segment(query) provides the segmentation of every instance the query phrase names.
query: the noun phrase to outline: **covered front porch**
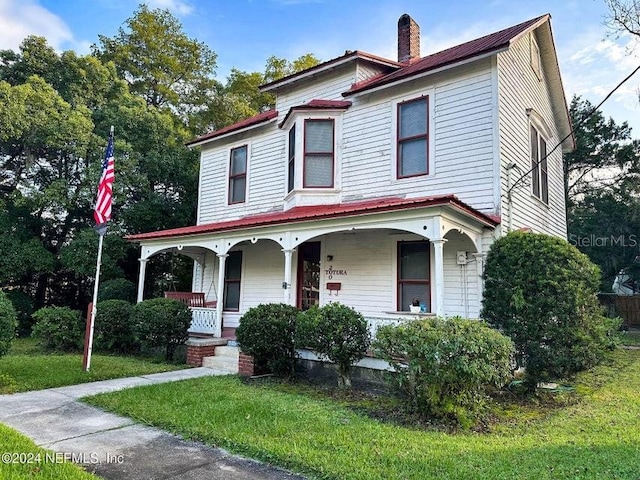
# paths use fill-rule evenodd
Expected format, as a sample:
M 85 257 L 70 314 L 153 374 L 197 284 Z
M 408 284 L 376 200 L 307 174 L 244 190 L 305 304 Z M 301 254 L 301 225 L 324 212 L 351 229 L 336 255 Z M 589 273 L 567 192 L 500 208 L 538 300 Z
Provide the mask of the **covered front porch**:
M 458 202 L 445 202 L 435 205 L 411 201 L 409 208 L 381 209 L 362 207 L 352 214 L 315 215 L 299 220 L 265 222 L 265 216 L 235 222 L 193 227 L 132 237 L 142 245 L 140 264 L 138 301 L 142 301 L 146 262 L 160 252 L 175 252 L 194 259 L 193 291 L 203 296 L 204 306 L 191 306 L 194 315 L 191 332 L 232 337 L 243 313 L 258 304 L 283 302 L 303 309 L 336 301 L 353 307 L 367 317 L 373 334 L 382 325 L 425 315 L 478 317 L 482 292 L 481 274 L 484 254 L 493 240 L 495 221 Z M 419 304 L 420 313 L 409 312 L 414 299 Z

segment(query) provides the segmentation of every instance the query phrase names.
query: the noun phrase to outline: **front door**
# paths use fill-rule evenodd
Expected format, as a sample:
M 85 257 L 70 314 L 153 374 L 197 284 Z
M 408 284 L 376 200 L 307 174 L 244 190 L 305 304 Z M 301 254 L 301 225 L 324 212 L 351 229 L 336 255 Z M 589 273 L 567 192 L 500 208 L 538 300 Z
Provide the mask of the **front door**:
M 320 242 L 308 242 L 299 246 L 298 251 L 298 279 L 297 283 L 298 287 L 297 296 L 297 307 L 305 311 L 315 305 L 319 307 L 320 299 Z

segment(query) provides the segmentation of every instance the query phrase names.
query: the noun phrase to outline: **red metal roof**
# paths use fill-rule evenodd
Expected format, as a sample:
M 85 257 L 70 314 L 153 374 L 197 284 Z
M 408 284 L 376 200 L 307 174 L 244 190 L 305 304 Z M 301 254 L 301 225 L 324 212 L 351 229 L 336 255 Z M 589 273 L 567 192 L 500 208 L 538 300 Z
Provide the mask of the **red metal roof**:
M 311 99 L 308 103 L 296 106 L 290 108 L 283 120 L 280 122 L 279 127 L 283 126 L 294 111 L 317 110 L 344 110 L 348 108 L 353 104 L 349 101 L 314 99 Z
M 539 23 L 548 19 L 550 15 L 546 14 L 511 27 L 424 57 L 412 61 L 401 68 L 387 75 L 377 76 L 354 84 L 349 91 L 344 93 L 345 96 L 403 79 L 411 76 L 492 52 L 508 47 L 513 40 Z
M 226 221 L 131 235 L 125 237 L 131 241 L 139 241 L 220 232 L 314 220 L 335 218 L 417 208 L 449 205 L 476 218 L 487 225 L 495 226 L 500 223 L 499 217 L 485 214 L 462 202 L 454 195 L 442 195 L 429 197 L 409 198 L 389 197 L 329 205 L 299 206 L 286 211 L 247 216 L 236 220 Z
M 187 146 L 199 143 L 203 141 L 212 139 L 220 136 L 229 133 L 263 123 L 277 117 L 278 113 L 275 109 L 271 109 L 236 123 L 211 132 L 186 143 Z
M 260 91 L 270 91 L 282 85 L 295 81 L 299 77 L 303 77 L 330 69 L 344 63 L 359 59 L 379 65 L 389 69 L 395 69 L 402 67 L 402 63 L 365 52 L 356 50 L 357 51 L 346 51 L 345 54 L 321 63 L 317 65 L 274 81 L 264 84 L 259 87 Z

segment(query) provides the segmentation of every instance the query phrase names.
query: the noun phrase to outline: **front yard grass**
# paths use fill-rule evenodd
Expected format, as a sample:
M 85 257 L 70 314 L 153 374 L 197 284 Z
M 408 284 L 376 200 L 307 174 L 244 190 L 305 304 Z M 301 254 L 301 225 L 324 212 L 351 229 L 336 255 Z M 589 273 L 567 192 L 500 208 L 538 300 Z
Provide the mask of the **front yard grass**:
M 14 339 L 10 353 L 0 359 L 0 394 L 3 394 L 50 388 L 124 377 L 136 376 L 185 368 L 185 365 L 175 365 L 164 363 L 147 358 L 128 357 L 92 354 L 90 371 L 85 373 L 82 369 L 82 354 L 43 354 L 37 346 L 34 339 Z
M 214 377 L 137 388 L 87 398 L 86 402 L 193 439 L 282 466 L 315 478 L 356 479 L 627 479 L 637 480 L 640 467 L 640 351 L 619 350 L 612 354 L 610 362 L 580 376 L 575 382 L 576 392 L 566 406 L 542 407 L 537 415 L 530 415 L 532 407 L 529 403 L 519 411 L 517 404 L 485 433 L 466 432 L 450 433 L 382 422 L 352 409 L 344 399 L 323 398 L 296 387 L 286 389 L 267 383 L 245 383 L 236 377 Z
M 40 479 L 53 480 L 98 480 L 95 476 L 86 472 L 79 467 L 69 462 L 64 462 L 53 452 L 38 447 L 27 437 L 0 423 L 0 454 L 3 458 L 0 462 L 0 477 L 4 480 Z
M 636 329 L 632 329 L 634 330 L 624 331 L 619 334 L 620 344 L 627 346 L 640 346 L 640 330 Z

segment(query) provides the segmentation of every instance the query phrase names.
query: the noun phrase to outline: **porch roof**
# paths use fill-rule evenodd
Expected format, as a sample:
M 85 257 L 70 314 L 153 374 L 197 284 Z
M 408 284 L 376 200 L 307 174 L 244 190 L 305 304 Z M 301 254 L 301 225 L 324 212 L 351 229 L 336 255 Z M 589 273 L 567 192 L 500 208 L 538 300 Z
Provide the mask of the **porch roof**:
M 326 219 L 401 210 L 440 206 L 448 206 L 479 221 L 488 226 L 495 227 L 501 222 L 499 217 L 483 213 L 461 201 L 454 195 L 442 195 L 438 196 L 410 198 L 388 197 L 326 205 L 302 206 L 295 207 L 285 211 L 272 212 L 264 214 L 246 216 L 239 219 L 144 233 L 126 236 L 129 241 L 140 241 L 228 231 L 234 231 L 239 229 L 302 222 L 311 220 Z

